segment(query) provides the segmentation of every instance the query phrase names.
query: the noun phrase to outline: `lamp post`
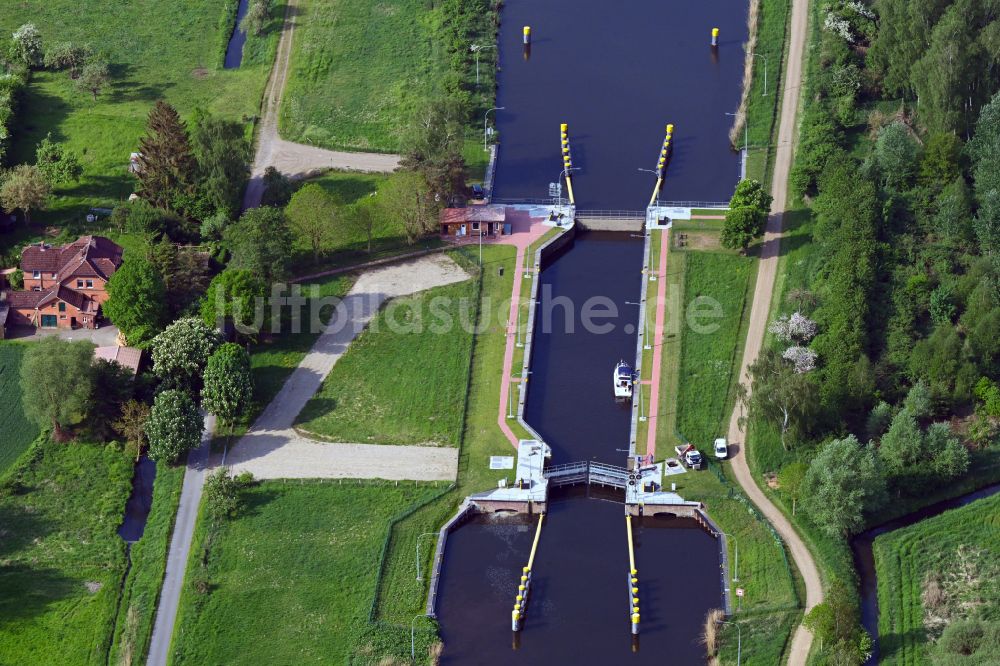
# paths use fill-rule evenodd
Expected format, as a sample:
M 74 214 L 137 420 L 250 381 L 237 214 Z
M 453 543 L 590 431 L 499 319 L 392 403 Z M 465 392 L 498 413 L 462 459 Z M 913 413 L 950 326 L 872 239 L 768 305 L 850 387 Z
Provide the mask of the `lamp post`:
M 649 344 L 648 327 L 648 317 L 643 316 L 643 335 L 644 349 L 647 350 L 651 349 L 651 345 Z M 641 302 L 632 302 L 626 301 L 625 304 L 642 307 L 645 305 Z
M 488 151 L 487 142 L 487 119 L 490 112 L 493 111 L 504 110 L 506 107 L 493 107 L 485 112 L 484 117 L 484 151 Z
M 416 579 L 418 581 L 422 581 L 422 578 L 420 570 L 420 539 L 425 536 L 432 535 L 436 535 L 436 532 L 429 532 L 418 535 L 416 542 L 416 572 L 417 570 Z
M 643 172 L 651 173 L 658 179 L 660 178 L 660 174 L 657 170 L 651 169 L 641 168 L 637 168 L 638 171 Z M 658 188 L 656 194 L 656 206 L 659 207 L 659 197 L 660 193 Z
M 480 83 L 479 68 L 479 55 L 482 50 L 495 48 L 495 45 L 488 45 L 472 44 L 470 47 L 470 51 L 474 53 L 476 58 L 476 81 L 477 87 Z
M 764 90 L 762 96 L 767 96 L 767 74 L 768 62 L 766 57 L 760 54 L 753 52 L 755 53 L 751 53 L 752 56 L 760 58 L 764 60 Z M 478 77 L 477 82 L 478 84 Z
M 561 184 L 563 179 L 567 177 L 568 173 L 572 171 L 580 170 L 580 167 L 566 167 L 561 170 L 559 178 L 557 181 L 560 187 L 560 193 L 557 197 L 556 205 L 559 206 L 561 205 Z
M 420 618 L 426 618 L 431 616 L 424 614 L 414 616 L 411 620 L 411 662 L 415 662 L 415 621 Z
M 733 582 L 739 582 L 738 575 L 738 540 L 731 534 L 726 532 L 722 532 L 728 539 L 732 539 L 734 544 L 734 565 Z
M 744 146 L 744 152 L 748 151 L 748 124 L 744 117 L 744 133 L 745 137 Z M 736 113 L 726 112 L 726 115 L 736 118 L 739 115 Z
M 722 624 L 728 624 L 733 625 L 737 627 L 738 635 L 738 647 L 737 662 L 737 666 L 740 666 L 741 662 L 741 626 L 739 623 L 730 621 L 720 620 L 719 623 Z

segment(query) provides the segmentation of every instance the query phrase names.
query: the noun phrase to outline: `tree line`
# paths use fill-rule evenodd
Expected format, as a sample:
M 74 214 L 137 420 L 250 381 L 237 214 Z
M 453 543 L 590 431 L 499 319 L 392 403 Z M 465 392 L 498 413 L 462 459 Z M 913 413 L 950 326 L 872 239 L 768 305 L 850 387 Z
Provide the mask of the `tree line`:
M 898 500 L 915 501 L 967 473 L 979 450 L 996 445 L 1000 424 L 1000 140 L 1000 8 L 977 0 L 929 0 L 918 2 L 836 0 L 819 5 L 818 48 L 810 60 L 809 87 L 790 187 L 811 208 L 811 247 L 800 282 L 786 293 L 782 317 L 771 324 L 773 342 L 751 369 L 752 392 L 743 391 L 753 421 L 774 431 L 781 444 L 777 482 L 797 517 L 837 542 L 865 528 L 871 516 Z M 869 644 L 860 629 L 849 581 L 833 582 L 827 603 L 808 619 L 820 635 L 824 660 L 859 665 Z

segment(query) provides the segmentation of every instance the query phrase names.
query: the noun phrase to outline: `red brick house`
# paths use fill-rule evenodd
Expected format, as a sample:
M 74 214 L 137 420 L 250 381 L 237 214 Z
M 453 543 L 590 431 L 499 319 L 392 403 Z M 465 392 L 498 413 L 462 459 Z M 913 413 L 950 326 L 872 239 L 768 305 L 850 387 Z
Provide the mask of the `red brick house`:
M 442 235 L 461 238 L 470 236 L 477 238 L 481 235 L 488 236 L 502 235 L 511 233 L 509 224 L 506 220 L 506 207 L 501 205 L 476 205 L 463 208 L 446 208 L 441 211 L 439 219 Z
M 100 236 L 85 236 L 72 243 L 57 248 L 43 243 L 30 245 L 22 252 L 21 263 L 25 290 L 8 293 L 7 302 L 9 306 L 8 325 L 29 325 L 48 328 L 97 328 L 101 305 L 108 299 L 105 284 L 121 265 L 123 249 L 108 239 Z

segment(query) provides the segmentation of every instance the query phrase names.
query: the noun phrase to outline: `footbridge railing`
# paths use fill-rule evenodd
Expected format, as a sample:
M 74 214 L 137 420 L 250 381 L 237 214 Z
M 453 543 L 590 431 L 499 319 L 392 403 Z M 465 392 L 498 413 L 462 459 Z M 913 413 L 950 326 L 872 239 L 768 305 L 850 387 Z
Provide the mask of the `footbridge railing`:
M 642 210 L 632 210 L 610 209 L 606 210 L 598 209 L 577 209 L 576 214 L 577 218 L 612 219 L 645 219 L 646 211 Z
M 608 486 L 624 490 L 629 480 L 629 474 L 626 468 L 590 461 L 583 461 L 547 467 L 543 473 L 551 488 L 579 484 L 591 484 Z

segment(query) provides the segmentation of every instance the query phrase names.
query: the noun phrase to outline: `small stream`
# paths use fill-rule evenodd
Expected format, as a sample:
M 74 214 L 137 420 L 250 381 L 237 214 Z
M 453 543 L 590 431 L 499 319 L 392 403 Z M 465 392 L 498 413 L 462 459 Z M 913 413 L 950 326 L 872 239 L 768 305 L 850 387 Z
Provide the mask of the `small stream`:
M 156 473 L 156 463 L 143 454 L 134 467 L 132 490 L 126 504 L 123 520 L 118 532 L 119 536 L 128 544 L 134 543 L 142 537 L 152 505 L 153 489 Z
M 860 578 L 861 616 L 862 625 L 873 638 L 872 656 L 866 664 L 873 666 L 879 662 L 879 642 L 878 635 L 879 613 L 877 591 L 877 575 L 873 552 L 873 542 L 880 535 L 913 525 L 921 521 L 941 514 L 952 509 L 958 508 L 1000 492 L 1000 482 L 961 496 L 936 503 L 914 512 L 871 528 L 854 537 L 851 541 L 854 562 Z
M 240 67 L 243 55 L 243 48 L 247 37 L 246 32 L 241 29 L 240 25 L 248 9 L 249 0 L 239 0 L 237 12 L 232 34 L 228 43 L 225 55 L 224 64 L 224 69 L 235 69 Z

